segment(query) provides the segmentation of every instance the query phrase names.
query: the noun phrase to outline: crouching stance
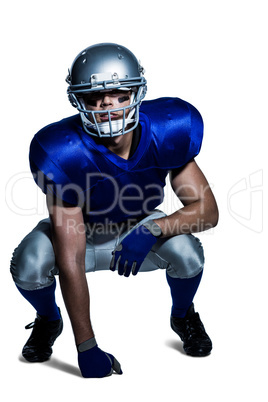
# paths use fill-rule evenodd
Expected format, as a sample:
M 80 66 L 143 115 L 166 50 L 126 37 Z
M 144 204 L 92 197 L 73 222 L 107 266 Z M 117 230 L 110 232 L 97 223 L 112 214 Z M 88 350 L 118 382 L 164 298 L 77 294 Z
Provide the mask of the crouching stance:
M 158 269 L 165 269 L 172 300 L 171 317 L 171 327 L 179 336 L 188 355 L 203 356 L 210 354 L 213 345 L 198 315 L 194 309 L 193 300 L 201 280 L 204 264 L 203 249 L 200 242 L 192 233 L 209 229 L 217 224 L 218 214 L 216 202 L 206 179 L 194 160 L 200 149 L 203 132 L 202 118 L 197 110 L 190 104 L 177 98 L 165 98 L 141 102 L 146 92 L 146 81 L 143 75 L 143 70 L 136 58 L 127 48 L 114 44 L 105 43 L 89 47 L 77 56 L 67 77 L 69 99 L 79 114 L 50 125 L 38 132 L 32 140 L 30 151 L 30 165 L 35 181 L 46 195 L 49 214 L 49 218 L 41 221 L 22 241 L 14 252 L 11 263 L 11 272 L 16 285 L 23 297 L 32 304 L 37 313 L 36 320 L 25 328 L 32 328 L 32 332 L 22 351 L 24 358 L 31 362 L 41 362 L 50 358 L 53 344 L 62 331 L 63 325 L 60 311 L 55 300 L 56 275 L 58 275 L 65 304 L 71 321 L 78 353 L 78 363 L 83 377 L 105 377 L 115 372 L 122 375 L 121 365 L 112 354 L 104 352 L 98 345 L 92 328 L 89 307 L 90 302 L 86 273 L 109 269 L 124 277 Z M 163 190 L 168 173 L 174 191 L 183 207 L 169 216 L 156 209 L 163 199 Z

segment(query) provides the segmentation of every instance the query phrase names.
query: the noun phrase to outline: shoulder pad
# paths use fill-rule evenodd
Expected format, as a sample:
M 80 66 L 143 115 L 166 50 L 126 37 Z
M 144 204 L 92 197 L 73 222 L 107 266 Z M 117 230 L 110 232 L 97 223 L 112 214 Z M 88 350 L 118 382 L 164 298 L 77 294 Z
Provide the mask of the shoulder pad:
M 31 143 L 29 156 L 30 166 L 34 179 L 43 192 L 53 191 L 55 194 L 57 188 L 57 196 L 61 198 L 65 201 L 73 204 L 77 204 L 78 191 L 71 191 L 69 183 L 74 183 L 71 189 L 85 188 L 84 174 L 76 175 L 79 171 L 82 173 L 84 169 L 90 169 L 91 160 L 86 156 L 81 144 L 80 130 L 82 130 L 79 115 L 76 115 L 49 125 L 40 130 L 34 137 Z M 59 195 L 59 188 L 61 192 Z
M 161 161 L 161 167 L 169 169 L 182 166 L 191 160 L 200 152 L 203 136 L 203 121 L 201 116 L 197 109 L 189 103 L 178 98 L 160 98 L 155 100 L 143 102 L 140 109 L 141 113 L 145 114 L 150 121 L 151 131 L 154 139 L 155 145 L 159 153 Z

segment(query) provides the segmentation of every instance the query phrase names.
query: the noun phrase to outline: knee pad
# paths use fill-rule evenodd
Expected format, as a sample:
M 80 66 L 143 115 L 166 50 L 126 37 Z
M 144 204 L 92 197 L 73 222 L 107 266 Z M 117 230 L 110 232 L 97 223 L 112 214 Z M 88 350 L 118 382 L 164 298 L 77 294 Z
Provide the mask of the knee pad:
M 55 258 L 52 244 L 50 238 L 50 224 L 48 219 L 40 222 L 34 230 L 26 236 L 15 250 L 12 257 L 10 270 L 14 281 L 20 288 L 27 290 L 34 290 L 43 288 L 51 285 L 54 280 L 54 276 L 57 272 L 55 265 Z
M 180 278 L 182 279 L 191 278 L 199 274 L 203 270 L 204 264 L 204 254 L 202 245 L 199 239 L 194 236 L 190 234 L 188 235 L 180 235 L 168 238 L 169 239 L 163 239 L 164 241 L 158 249 L 157 252 L 168 264 L 166 269 L 169 276 L 173 278 Z

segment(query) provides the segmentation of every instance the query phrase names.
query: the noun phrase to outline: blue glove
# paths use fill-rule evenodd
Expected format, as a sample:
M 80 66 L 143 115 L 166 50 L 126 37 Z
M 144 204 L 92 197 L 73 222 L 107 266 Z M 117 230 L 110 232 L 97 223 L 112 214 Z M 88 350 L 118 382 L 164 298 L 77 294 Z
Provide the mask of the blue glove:
M 88 378 L 100 378 L 112 375 L 114 370 L 118 374 L 122 374 L 120 363 L 116 360 L 114 356 L 101 350 L 98 346 L 94 337 L 88 340 L 89 341 L 84 342 L 77 347 L 78 351 L 78 362 L 81 373 L 83 377 Z
M 118 265 L 118 274 L 127 277 L 131 274 L 136 275 L 138 272 L 142 263 L 154 244 L 156 243 L 157 237 L 152 234 L 144 225 L 140 225 L 128 234 L 116 248 L 113 252 L 113 256 L 110 268 L 114 272 Z M 160 232 L 161 234 L 161 230 L 158 226 Z M 153 224 L 157 226 L 154 222 Z

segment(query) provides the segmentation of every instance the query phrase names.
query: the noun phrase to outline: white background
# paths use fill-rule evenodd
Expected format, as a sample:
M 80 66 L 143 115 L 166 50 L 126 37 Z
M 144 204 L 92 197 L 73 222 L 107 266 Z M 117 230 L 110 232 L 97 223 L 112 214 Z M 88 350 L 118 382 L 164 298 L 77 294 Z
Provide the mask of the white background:
M 267 401 L 267 269 L 267 224 L 263 208 L 267 195 L 267 161 L 266 157 L 268 72 L 267 53 L 267 10 L 265 1 L 170 0 L 145 2 L 109 1 L 13 1 L 1 5 L 1 187 L 2 231 L 1 250 L 1 393 L 10 400 L 45 401 L 71 401 L 75 399 L 123 401 L 180 400 L 232 401 L 245 400 Z M 206 267 L 195 303 L 214 345 L 213 353 L 208 358 L 192 358 L 183 354 L 180 342 L 169 326 L 170 298 L 164 272 L 156 272 L 126 279 L 109 272 L 94 274 L 88 278 L 91 296 L 92 320 L 99 347 L 115 355 L 121 363 L 124 374 L 98 380 L 82 378 L 77 367 L 75 344 L 58 285 L 57 300 L 62 310 L 65 326 L 64 332 L 55 345 L 52 360 L 42 364 L 27 364 L 20 356 L 21 349 L 30 333 L 23 327 L 34 319 L 34 311 L 18 293 L 9 274 L 9 261 L 13 250 L 22 238 L 46 213 L 43 196 L 31 178 L 28 165 L 28 151 L 31 138 L 44 125 L 76 112 L 67 101 L 65 77 L 74 57 L 85 47 L 100 42 L 115 42 L 130 48 L 142 62 L 148 82 L 148 99 L 164 96 L 177 96 L 194 104 L 202 114 L 205 124 L 205 133 L 202 151 L 197 160 L 213 188 L 220 210 L 220 224 L 212 231 L 200 235 L 206 254 Z M 178 205 L 167 189 L 166 212 L 174 210 Z

